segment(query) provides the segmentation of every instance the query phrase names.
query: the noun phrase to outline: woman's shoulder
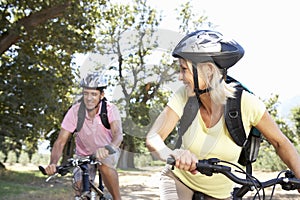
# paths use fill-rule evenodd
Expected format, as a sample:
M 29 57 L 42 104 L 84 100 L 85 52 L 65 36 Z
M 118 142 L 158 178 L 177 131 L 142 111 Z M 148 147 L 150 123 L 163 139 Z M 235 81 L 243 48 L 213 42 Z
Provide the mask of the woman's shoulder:
M 259 97 L 252 93 L 245 90 L 243 90 L 242 95 L 242 101 L 250 103 L 251 102 L 256 102 L 258 103 L 263 101 L 259 98 Z
M 187 101 L 188 97 L 186 88 L 184 87 L 186 86 L 182 86 L 180 87 L 179 87 L 173 95 L 174 96 L 176 96 L 184 101 Z
M 243 109 L 248 111 L 252 110 L 257 110 L 264 111 L 266 108 L 264 103 L 258 96 L 254 94 L 244 90 L 242 94 L 241 100 L 241 104 Z
M 179 117 L 181 117 L 182 116 L 184 107 L 188 99 L 188 96 L 186 91 L 185 86 L 181 86 L 183 87 L 178 88 L 178 90 L 174 93 L 173 94 L 169 100 L 167 105 L 173 110 L 176 112 Z

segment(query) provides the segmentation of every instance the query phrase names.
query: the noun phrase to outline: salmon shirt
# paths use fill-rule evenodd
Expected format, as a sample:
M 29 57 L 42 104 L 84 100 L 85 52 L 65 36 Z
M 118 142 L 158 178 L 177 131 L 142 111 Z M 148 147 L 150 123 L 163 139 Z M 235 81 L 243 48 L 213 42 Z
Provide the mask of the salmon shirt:
M 82 127 L 80 131 L 75 133 L 76 149 L 76 155 L 83 156 L 88 156 L 94 154 L 98 148 L 104 147 L 106 145 L 110 144 L 112 140 L 112 133 L 110 129 L 106 129 L 102 123 L 101 119 L 99 115 L 101 110 L 102 103 L 101 101 L 100 106 L 98 113 L 97 113 L 94 118 L 89 118 L 87 111 L 86 112 L 85 119 Z M 76 129 L 77 125 L 78 115 L 78 111 L 81 103 L 76 103 L 69 109 L 64 118 L 62 122 L 61 127 L 68 131 L 72 133 Z M 120 114 L 118 108 L 113 104 L 107 101 L 107 114 L 109 123 L 117 120 L 121 121 Z

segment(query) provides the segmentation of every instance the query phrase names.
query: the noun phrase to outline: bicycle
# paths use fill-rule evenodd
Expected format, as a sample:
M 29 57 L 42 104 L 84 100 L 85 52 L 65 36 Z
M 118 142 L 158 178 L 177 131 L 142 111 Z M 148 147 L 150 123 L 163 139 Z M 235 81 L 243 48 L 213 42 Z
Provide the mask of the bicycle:
M 230 162 L 225 161 L 214 158 L 209 158 L 211 159 L 198 160 L 196 167 L 197 171 L 207 176 L 211 176 L 215 173 L 220 173 L 224 175 L 232 181 L 242 186 L 240 187 L 235 187 L 232 192 L 232 200 L 242 200 L 245 195 L 250 191 L 257 190 L 253 198 L 254 200 L 257 197 L 264 200 L 266 198 L 264 189 L 273 186 L 272 192 L 270 196 L 270 200 L 273 198 L 275 187 L 277 184 L 281 185 L 282 189 L 287 191 L 292 190 L 300 189 L 300 179 L 296 178 L 292 171 L 288 170 L 281 171 L 276 178 L 271 179 L 263 182 L 260 181 L 251 174 L 247 173 L 240 167 Z M 237 176 L 232 172 L 232 168 L 226 165 L 221 165 L 218 163 L 225 163 L 233 166 L 240 171 L 235 170 L 236 173 L 241 173 L 247 176 L 245 178 L 241 178 Z M 167 158 L 167 164 L 171 165 L 173 170 L 176 161 L 173 157 Z M 280 177 L 283 173 L 285 177 Z M 262 189 L 262 198 L 260 194 Z
M 82 171 L 82 189 L 80 199 L 85 200 L 93 200 L 97 198 L 92 195 L 92 191 L 94 191 L 99 198 L 99 200 L 112 200 L 112 198 L 108 197 L 106 197 L 103 191 L 103 186 L 101 181 L 102 181 L 100 178 L 99 183 L 99 189 L 96 185 L 89 177 L 89 171 L 88 164 L 94 165 L 101 164 L 99 165 L 103 164 L 99 161 L 97 161 L 95 155 L 91 155 L 83 158 L 70 158 L 66 164 L 59 166 L 56 167 L 56 173 L 50 176 L 46 179 L 46 182 L 60 174 L 61 176 L 65 176 L 66 174 L 71 173 L 75 167 L 80 167 Z M 109 151 L 109 155 L 115 153 L 111 146 L 108 145 L 104 147 Z M 47 175 L 46 171 L 45 171 L 44 167 L 40 166 L 39 165 L 39 170 L 43 173 L 41 174 Z

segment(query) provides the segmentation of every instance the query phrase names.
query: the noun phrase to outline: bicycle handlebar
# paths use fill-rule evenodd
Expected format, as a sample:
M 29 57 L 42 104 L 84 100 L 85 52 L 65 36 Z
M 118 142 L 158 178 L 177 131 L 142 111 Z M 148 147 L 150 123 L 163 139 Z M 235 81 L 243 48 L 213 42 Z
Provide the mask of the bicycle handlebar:
M 300 179 L 296 178 L 292 171 L 288 170 L 285 173 L 285 177 L 276 178 L 263 182 L 261 182 L 254 178 L 247 178 L 245 179 L 237 177 L 232 171 L 231 173 L 231 167 L 217 164 L 222 161 L 216 158 L 212 158 L 210 159 L 199 160 L 196 164 L 196 168 L 199 172 L 208 176 L 212 176 L 213 173 L 221 173 L 227 177 L 234 182 L 241 185 L 246 186 L 254 186 L 258 188 L 264 188 L 278 184 L 280 184 L 284 190 L 291 190 L 300 189 Z M 171 157 L 167 159 L 167 164 L 169 164 L 173 166 L 175 165 L 176 161 L 173 157 Z
M 59 174 L 63 176 L 67 174 L 72 167 L 80 166 L 86 164 L 96 164 L 100 163 L 100 162 L 96 160 L 96 156 L 94 154 L 89 156 L 88 157 L 76 159 L 72 158 L 68 159 L 68 161 L 66 164 L 59 166 L 56 167 L 56 174 Z M 110 145 L 106 145 L 105 147 L 109 152 L 109 154 L 114 154 L 115 152 L 115 151 Z M 39 170 L 41 171 L 43 175 L 47 175 L 47 174 L 44 167 L 40 166 L 39 165 Z

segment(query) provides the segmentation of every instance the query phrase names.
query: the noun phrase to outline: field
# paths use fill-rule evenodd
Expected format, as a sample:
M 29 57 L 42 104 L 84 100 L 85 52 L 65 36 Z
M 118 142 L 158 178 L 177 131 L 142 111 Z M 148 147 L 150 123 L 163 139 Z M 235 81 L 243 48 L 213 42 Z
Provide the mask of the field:
M 12 166 L 8 166 L 6 171 L 1 171 L 0 176 L 0 199 L 7 200 L 45 200 L 43 199 L 52 200 L 72 200 L 73 196 L 71 180 L 71 176 L 57 177 L 49 182 L 45 182 L 46 177 L 42 175 L 37 169 L 37 166 L 30 165 L 25 167 L 20 165 L 16 165 Z M 136 200 L 140 199 L 149 200 L 159 200 L 159 178 L 161 167 L 152 167 L 125 171 L 119 170 L 122 199 L 125 200 Z M 279 185 L 277 186 L 273 200 L 291 200 L 300 199 L 300 195 L 295 191 L 282 191 Z M 256 177 L 260 177 L 261 181 L 276 177 L 276 173 L 255 172 Z M 267 200 L 272 188 L 268 188 L 266 192 Z M 244 198 L 249 200 L 253 198 Z

